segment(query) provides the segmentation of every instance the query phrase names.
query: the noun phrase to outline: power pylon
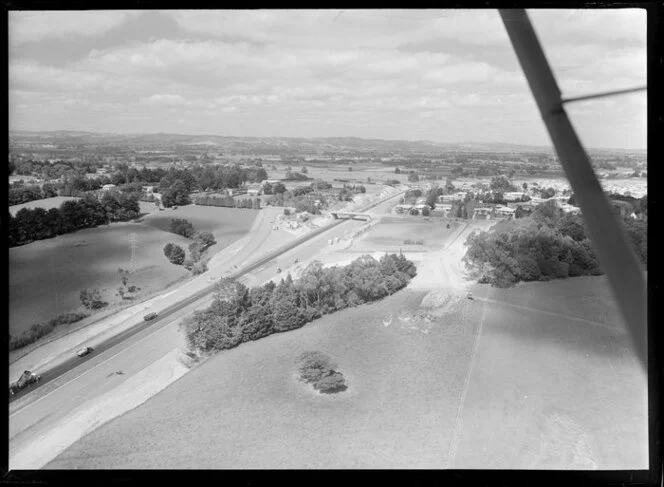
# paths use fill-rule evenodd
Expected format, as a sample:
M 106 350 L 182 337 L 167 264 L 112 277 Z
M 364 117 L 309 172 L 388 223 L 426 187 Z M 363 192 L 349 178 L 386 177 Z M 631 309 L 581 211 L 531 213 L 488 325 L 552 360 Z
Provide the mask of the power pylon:
M 136 233 L 132 233 L 129 235 L 129 239 L 131 248 L 131 258 L 130 271 L 132 274 L 135 270 L 135 255 L 136 249 L 138 246 L 138 236 Z

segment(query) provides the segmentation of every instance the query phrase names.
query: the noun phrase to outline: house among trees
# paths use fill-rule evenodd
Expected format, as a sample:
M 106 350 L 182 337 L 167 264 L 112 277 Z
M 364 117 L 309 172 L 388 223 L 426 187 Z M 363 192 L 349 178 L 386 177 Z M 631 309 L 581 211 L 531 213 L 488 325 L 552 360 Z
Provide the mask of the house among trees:
M 154 186 L 142 186 L 142 191 L 149 194 L 154 192 Z
M 490 220 L 494 209 L 491 207 L 480 207 L 474 209 L 472 219 L 483 219 Z
M 431 211 L 431 216 L 437 216 L 448 217 L 450 214 L 452 208 L 452 204 L 437 204 L 435 208 Z
M 398 214 L 409 214 L 412 209 L 413 209 L 413 205 L 407 204 L 399 204 L 395 206 L 395 209 Z
M 495 215 L 497 218 L 512 219 L 513 219 L 516 211 L 516 209 L 504 206 L 499 207 L 495 208 Z
M 247 186 L 247 194 L 251 196 L 257 196 L 261 194 L 263 188 L 261 184 L 251 184 Z
M 504 192 L 503 195 L 504 200 L 508 202 L 514 202 L 521 201 L 527 194 L 524 192 Z
M 116 185 L 114 184 L 106 184 L 102 186 L 102 190 L 104 191 L 108 191 L 116 188 Z
M 467 193 L 465 192 L 457 192 L 453 194 L 441 195 L 438 198 L 438 202 L 441 203 L 451 203 L 459 201 L 464 201 L 466 197 Z

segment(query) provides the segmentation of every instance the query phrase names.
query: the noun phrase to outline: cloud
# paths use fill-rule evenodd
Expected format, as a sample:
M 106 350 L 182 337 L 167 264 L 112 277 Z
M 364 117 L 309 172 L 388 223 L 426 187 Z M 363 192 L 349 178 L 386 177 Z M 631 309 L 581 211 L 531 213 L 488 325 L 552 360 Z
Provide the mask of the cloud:
M 61 123 L 65 118 L 84 127 L 87 119 L 120 131 L 129 126 L 138 131 L 175 131 L 181 118 L 190 118 L 187 129 L 207 133 L 308 136 L 349 135 L 389 138 L 478 139 L 497 134 L 507 141 L 547 143 L 536 107 L 497 10 L 367 10 L 248 11 L 179 11 L 167 12 L 182 30 L 172 29 L 139 39 L 92 42 L 82 39 L 121 24 L 127 12 L 68 12 L 57 26 L 45 25 L 51 14 L 30 13 L 36 18 L 26 24 L 10 18 L 10 33 L 22 31 L 15 42 L 33 41 L 32 49 L 44 50 L 39 59 L 48 59 L 49 39 L 61 36 L 79 36 L 88 50 L 56 67 L 36 62 L 18 48 L 9 61 L 9 81 L 12 121 L 28 124 L 31 117 L 38 118 L 40 126 Z M 558 10 L 530 12 L 565 97 L 645 83 L 646 61 L 644 14 L 625 11 L 586 12 Z M 586 106 L 583 120 L 600 120 L 606 105 Z M 611 144 L 639 138 L 622 125 L 623 136 L 611 131 Z M 645 115 L 644 103 L 631 96 L 630 103 Z M 603 133 L 595 127 L 592 134 L 600 140 Z M 140 27 L 149 30 L 148 15 Z M 97 120 L 106 110 L 110 116 Z M 626 114 L 631 121 L 635 111 Z
M 41 11 L 37 12 L 8 12 L 8 24 L 9 44 L 14 45 L 53 38 L 64 38 L 80 36 L 98 36 L 121 25 L 129 18 L 138 15 L 138 11 Z
M 190 104 L 185 98 L 180 95 L 176 94 L 155 94 L 148 97 L 141 98 L 139 103 L 147 105 L 156 106 L 182 106 Z

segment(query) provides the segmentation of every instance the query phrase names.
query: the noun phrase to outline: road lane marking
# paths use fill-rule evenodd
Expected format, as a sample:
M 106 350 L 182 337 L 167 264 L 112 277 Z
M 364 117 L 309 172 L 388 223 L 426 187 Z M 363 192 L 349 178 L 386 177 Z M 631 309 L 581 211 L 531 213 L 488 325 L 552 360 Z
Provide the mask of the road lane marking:
M 26 405 L 9 415 L 10 419 L 27 408 L 32 406 L 54 393 L 78 379 L 86 375 L 100 366 L 106 363 L 118 355 L 129 350 L 156 333 L 164 329 L 170 325 L 183 318 L 184 317 L 179 317 L 157 329 L 135 342 L 111 356 L 105 359 L 79 375 L 59 386 L 45 395 Z M 120 344 L 124 343 L 124 341 L 119 343 Z

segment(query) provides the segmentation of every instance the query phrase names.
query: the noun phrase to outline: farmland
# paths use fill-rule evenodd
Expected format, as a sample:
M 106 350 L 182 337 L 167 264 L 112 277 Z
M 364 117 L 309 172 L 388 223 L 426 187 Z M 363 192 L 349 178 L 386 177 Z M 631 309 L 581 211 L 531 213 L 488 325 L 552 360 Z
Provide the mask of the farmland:
M 410 250 L 436 249 L 440 248 L 441 244 L 460 224 L 459 222 L 438 218 L 407 217 L 385 217 L 353 245 L 352 249 L 359 251 L 369 251 L 384 250 L 397 251 L 401 248 L 410 248 Z M 407 246 L 406 241 L 422 243 Z M 445 227 L 450 222 L 450 228 Z
M 560 294 L 578 279 L 537 284 L 530 292 L 530 310 L 489 302 L 463 300 L 443 315 L 419 307 L 426 292 L 402 291 L 381 301 L 329 315 L 293 332 L 275 335 L 222 353 L 195 369 L 144 404 L 89 434 L 50 463 L 46 468 L 525 468 L 640 469 L 646 466 L 646 386 L 621 329 L 595 326 L 570 316 L 553 319 L 535 306 L 543 296 L 556 295 L 574 302 L 565 312 L 583 309 L 583 298 L 576 293 Z M 319 350 L 337 362 L 349 385 L 348 391 L 329 397 L 316 394 L 295 379 L 295 357 L 307 350 Z M 612 307 L 607 287 L 601 278 L 583 278 L 583 287 Z M 491 294 L 484 286 L 474 286 L 488 298 L 510 300 L 508 295 Z M 191 398 L 186 411 L 182 409 L 182 397 Z
M 79 292 L 87 287 L 100 289 L 105 300 L 110 303 L 119 300 L 114 294 L 121 281 L 117 273 L 118 268 L 130 269 L 131 260 L 129 235 L 136 232 L 138 244 L 135 255 L 136 271 L 130 276 L 129 284 L 138 286 L 140 290 L 134 297 L 134 301 L 148 296 L 190 275 L 183 267 L 169 264 L 163 253 L 163 247 L 168 241 L 186 248 L 191 241 L 183 237 L 167 232 L 171 218 L 189 218 L 199 231 L 212 231 L 218 243 L 209 250 L 210 255 L 246 234 L 256 215 L 256 211 L 219 208 L 190 207 L 154 213 L 145 217 L 143 223 L 121 223 L 84 230 L 10 249 L 10 334 L 19 334 L 36 322 L 48 320 L 56 315 L 80 307 Z
M 169 231 L 171 220 L 177 218 L 183 218 L 191 222 L 197 231 L 213 233 L 217 243 L 208 251 L 210 255 L 245 235 L 250 228 L 258 213 L 256 210 L 203 206 L 188 205 L 183 207 L 152 213 L 142 219 L 145 225 L 167 232 Z

